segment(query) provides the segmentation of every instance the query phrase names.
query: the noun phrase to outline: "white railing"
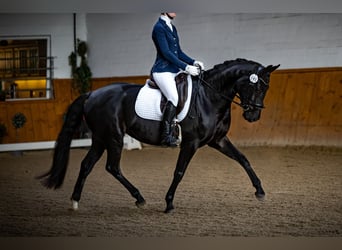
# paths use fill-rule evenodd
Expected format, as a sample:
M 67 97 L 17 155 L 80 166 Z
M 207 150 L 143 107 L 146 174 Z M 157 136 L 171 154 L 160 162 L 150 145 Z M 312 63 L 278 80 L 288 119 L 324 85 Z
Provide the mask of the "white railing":
M 39 142 L 35 142 L 17 143 L 4 144 L 0 144 L 0 152 L 16 151 L 35 150 L 49 149 L 53 149 L 55 145 L 55 141 L 43 141 Z M 124 149 L 130 150 L 135 149 L 142 149 L 141 143 L 128 135 L 124 135 Z M 89 147 L 91 144 L 91 139 L 74 139 L 71 144 L 71 148 L 84 147 Z

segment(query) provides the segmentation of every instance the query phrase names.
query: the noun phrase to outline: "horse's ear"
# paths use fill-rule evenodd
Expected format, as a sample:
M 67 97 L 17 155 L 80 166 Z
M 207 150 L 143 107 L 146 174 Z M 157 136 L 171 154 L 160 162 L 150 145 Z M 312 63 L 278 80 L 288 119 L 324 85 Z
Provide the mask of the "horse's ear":
M 280 65 L 279 63 L 278 65 L 272 66 L 274 65 L 270 65 L 266 67 L 266 72 L 269 72 L 270 73 L 276 70 Z
M 260 75 L 269 74 L 275 70 L 281 65 L 279 64 L 275 66 L 271 65 L 269 65 L 266 67 L 261 69 L 258 73 Z

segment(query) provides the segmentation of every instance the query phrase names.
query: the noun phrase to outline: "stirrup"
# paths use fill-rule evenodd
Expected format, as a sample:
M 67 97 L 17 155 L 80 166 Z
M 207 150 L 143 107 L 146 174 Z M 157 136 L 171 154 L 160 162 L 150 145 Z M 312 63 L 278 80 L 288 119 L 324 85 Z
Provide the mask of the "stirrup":
M 175 144 L 178 146 L 181 144 L 182 140 L 182 134 L 181 127 L 177 119 L 174 119 L 171 125 L 171 130 L 173 135 L 176 140 Z
M 173 137 L 170 135 L 168 136 L 164 139 L 162 140 L 161 145 L 161 146 L 168 147 L 178 147 L 179 145 L 178 143 L 178 139 Z
M 178 147 L 181 143 L 182 140 L 181 127 L 179 124 L 177 119 L 174 119 L 171 124 L 170 127 L 170 132 L 166 137 L 162 139 L 161 144 L 162 146 L 173 147 Z

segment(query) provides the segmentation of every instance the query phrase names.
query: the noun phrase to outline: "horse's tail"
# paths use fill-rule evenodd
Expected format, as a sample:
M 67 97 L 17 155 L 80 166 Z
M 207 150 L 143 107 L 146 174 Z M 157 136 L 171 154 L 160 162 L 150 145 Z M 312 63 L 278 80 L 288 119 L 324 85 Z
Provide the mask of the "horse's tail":
M 70 105 L 66 114 L 65 121 L 56 141 L 53 158 L 52 166 L 50 170 L 46 173 L 42 175 L 37 177 L 37 179 L 42 179 L 42 184 L 46 187 L 55 189 L 60 188 L 63 183 L 65 176 L 68 164 L 69 158 L 70 147 L 73 135 L 76 130 L 80 125 L 83 118 L 83 108 L 85 100 L 88 98 L 89 94 L 84 94 L 80 96 Z

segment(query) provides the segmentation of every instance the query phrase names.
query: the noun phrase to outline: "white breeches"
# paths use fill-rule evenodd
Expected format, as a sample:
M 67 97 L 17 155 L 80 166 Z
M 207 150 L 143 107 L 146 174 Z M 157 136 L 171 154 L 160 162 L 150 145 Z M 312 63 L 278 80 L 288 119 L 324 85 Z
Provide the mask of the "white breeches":
M 153 74 L 153 78 L 156 83 L 168 101 L 171 101 L 174 106 L 177 106 L 178 102 L 178 94 L 176 86 L 175 77 L 178 73 L 162 72 L 160 73 L 156 72 L 154 73 Z

